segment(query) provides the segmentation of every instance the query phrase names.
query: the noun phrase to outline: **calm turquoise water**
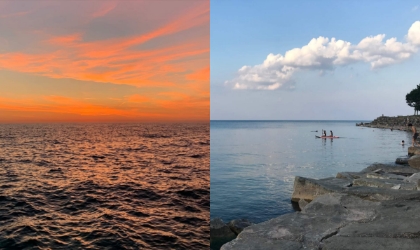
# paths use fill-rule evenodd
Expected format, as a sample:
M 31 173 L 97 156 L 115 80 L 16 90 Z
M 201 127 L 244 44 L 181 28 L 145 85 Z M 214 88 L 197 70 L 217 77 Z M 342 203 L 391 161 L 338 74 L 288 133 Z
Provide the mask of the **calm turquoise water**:
M 393 131 L 381 129 L 363 128 L 355 126 L 357 121 L 211 121 L 210 132 L 211 140 L 210 151 L 211 179 L 210 212 L 211 218 L 220 217 L 226 222 L 233 219 L 246 218 L 256 223 L 293 211 L 290 201 L 295 176 L 300 176 L 312 178 L 322 178 L 335 176 L 337 172 L 348 171 L 359 171 L 375 162 L 384 163 L 393 163 L 397 157 L 406 155 L 408 144 L 402 147 L 401 140 L 411 143 L 411 134 L 404 131 Z M 344 138 L 334 139 L 316 139 L 315 135 L 321 135 L 321 128 L 328 131 L 333 130 L 334 135 Z

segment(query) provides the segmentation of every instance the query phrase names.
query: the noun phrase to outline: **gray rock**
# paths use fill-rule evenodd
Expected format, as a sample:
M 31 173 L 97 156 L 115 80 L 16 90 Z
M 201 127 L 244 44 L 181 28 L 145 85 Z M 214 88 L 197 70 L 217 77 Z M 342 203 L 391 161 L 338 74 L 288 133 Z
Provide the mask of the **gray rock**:
M 338 174 L 337 172 L 336 178 L 343 179 L 351 180 L 360 178 L 365 176 L 365 174 L 364 173 L 354 172 L 339 172 Z
M 420 171 L 419 169 L 416 169 L 409 166 L 394 165 L 382 164 L 373 164 L 371 165 L 360 172 L 361 173 L 369 173 L 374 172 L 374 171 L 379 169 L 384 173 L 390 173 L 404 175 L 408 176 L 412 174 Z
M 225 224 L 222 219 L 219 218 L 215 218 L 210 221 L 210 245 L 211 249 L 218 249 L 225 243 L 230 241 L 236 237 L 235 233 L 231 231 L 231 230 L 228 225 Z
M 413 183 L 417 183 L 417 182 L 420 178 L 420 173 L 415 173 L 411 175 L 410 176 L 405 178 L 404 181 L 407 182 Z
M 397 164 L 404 165 L 408 165 L 408 161 L 409 157 L 398 157 L 395 162 Z
M 415 190 L 418 188 L 417 187 L 416 183 L 411 183 L 403 182 L 403 180 L 389 179 L 384 179 L 386 178 L 381 179 L 377 178 L 378 179 L 366 178 L 361 178 L 353 181 L 353 186 L 364 186 L 369 187 L 397 189 L 411 190 Z
M 306 200 L 302 199 L 300 199 L 298 203 L 300 211 L 301 210 L 303 210 L 306 206 L 307 205 L 309 204 Z
M 385 179 L 391 179 L 400 180 L 404 180 L 405 176 L 403 175 L 388 173 L 383 172 L 379 172 L 381 173 L 375 172 L 366 174 L 367 179 L 368 178 Z
M 237 235 L 241 232 L 243 231 L 243 229 L 254 224 L 245 219 L 236 219 L 238 220 L 233 220 L 228 223 L 229 228 Z
M 263 249 L 318 249 L 321 245 L 322 240 L 329 237 L 334 234 L 345 225 L 359 221 L 364 222 L 372 220 L 376 214 L 375 208 L 379 206 L 379 203 L 367 201 L 352 196 L 340 194 L 329 194 L 318 197 L 305 207 L 303 211 L 284 215 L 265 222 L 248 227 L 240 233 L 236 239 L 222 246 L 221 250 L 242 249 L 240 250 Z
M 336 236 L 326 240 L 321 250 L 338 250 L 336 249 L 345 250 L 365 250 L 369 249 L 382 250 L 392 250 L 396 249 L 401 250 L 409 250 L 418 249 L 420 245 L 420 239 L 389 238 L 375 237 L 344 237 Z
M 377 214 L 373 220 L 367 223 L 358 223 L 350 224 L 344 227 L 335 235 L 325 240 L 322 249 L 418 249 L 420 244 L 420 225 L 418 222 L 420 219 L 420 208 L 417 200 L 393 201 L 383 202 L 376 210 Z
M 395 190 L 390 188 L 381 188 L 362 186 L 353 186 L 343 191 L 343 193 L 353 195 L 367 200 L 374 201 L 380 201 L 395 200 L 407 198 L 412 197 L 417 197 L 419 194 L 419 192 L 415 190 L 407 190 L 403 189 L 399 190 Z
M 300 198 L 307 201 L 311 201 L 321 195 L 332 193 L 339 193 L 350 194 L 365 199 L 373 201 L 394 200 L 403 195 L 412 195 L 417 193 L 416 188 L 416 184 L 404 182 L 402 179 L 398 180 L 393 179 L 365 178 L 354 179 L 352 183 L 346 179 L 327 178 L 319 180 L 301 177 L 295 177 L 294 190 L 292 197 L 292 202 L 299 202 Z M 401 184 L 400 189 L 402 190 L 395 190 L 391 188 Z
M 420 208 L 419 204 L 420 196 L 419 191 L 416 197 L 412 197 L 408 200 L 400 200 L 377 202 L 368 201 L 351 195 L 337 194 L 328 194 L 317 197 L 300 212 L 287 214 L 262 223 L 253 225 L 245 229 L 235 240 L 223 245 L 222 250 L 281 249 L 390 249 L 418 249 L 420 245 Z

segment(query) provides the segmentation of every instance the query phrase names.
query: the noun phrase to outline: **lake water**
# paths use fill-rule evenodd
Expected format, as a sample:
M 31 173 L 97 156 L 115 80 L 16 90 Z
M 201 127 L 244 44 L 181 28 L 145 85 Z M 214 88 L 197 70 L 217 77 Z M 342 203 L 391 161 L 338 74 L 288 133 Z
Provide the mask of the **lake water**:
M 210 199 L 211 209 L 211 218 L 220 217 L 226 222 L 233 219 L 246 218 L 253 222 L 258 223 L 289 212 L 293 211 L 290 200 L 293 190 L 293 185 L 295 176 L 314 178 L 334 177 L 338 172 L 349 171 L 359 171 L 375 162 L 384 163 L 393 163 L 397 157 L 406 155 L 412 134 L 404 131 L 389 130 L 358 127 L 354 125 L 362 121 L 211 121 L 210 131 L 211 137 L 211 195 Z M 337 139 L 316 139 L 314 135 L 320 135 L 322 129 L 334 132 L 334 135 L 342 137 Z M 403 139 L 406 143 L 405 147 L 400 144 Z
M 209 249 L 209 219 L 210 215 L 209 158 L 210 149 L 209 132 L 209 123 L 204 124 L 36 124 L 0 125 L 0 249 Z

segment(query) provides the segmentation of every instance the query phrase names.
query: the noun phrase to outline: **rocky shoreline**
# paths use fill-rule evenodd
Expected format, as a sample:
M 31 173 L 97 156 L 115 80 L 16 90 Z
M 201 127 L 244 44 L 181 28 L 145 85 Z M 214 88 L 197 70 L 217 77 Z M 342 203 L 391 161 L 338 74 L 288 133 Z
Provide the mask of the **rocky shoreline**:
M 222 246 L 221 250 L 285 249 L 420 249 L 420 203 L 420 147 L 409 147 L 407 157 L 397 158 L 394 164 L 383 164 L 375 163 L 359 172 L 345 172 L 337 173 L 336 177 L 317 179 L 306 178 L 297 176 L 294 183 L 294 189 L 291 200 L 298 212 L 283 215 L 265 222 L 257 224 L 246 223 L 239 233 L 232 233 L 232 229 L 226 231 L 229 225 L 217 220 L 212 220 L 210 229 L 213 239 L 223 239 L 223 228 L 225 233 L 230 232 L 231 241 Z M 366 127 L 408 131 L 407 123 L 412 123 L 416 128 L 420 127 L 420 116 L 401 116 L 393 117 L 381 116 L 369 123 L 360 123 L 355 125 Z
M 418 249 L 420 245 L 420 191 L 420 148 L 409 147 L 409 153 L 412 157 L 396 160 L 403 165 L 374 164 L 359 172 L 339 172 L 335 178 L 315 179 L 300 177 L 295 177 L 294 190 L 291 200 L 299 204 L 302 211 L 283 215 L 265 222 L 246 227 L 234 240 L 223 245 L 221 250 L 274 249 Z
M 295 176 L 294 189 L 291 199 L 300 211 L 283 215 L 262 223 L 247 226 L 231 241 L 222 246 L 220 250 L 287 249 L 382 249 L 420 249 L 420 188 L 420 147 L 409 147 L 407 157 L 397 158 L 394 164 L 383 164 L 375 163 L 359 172 L 342 172 L 333 177 L 321 179 L 314 179 Z M 420 118 L 416 116 L 409 116 L 389 117 L 381 116 L 370 123 L 356 124 L 366 127 L 407 130 L 407 124 L 411 123 L 418 128 L 420 124 Z M 216 235 L 217 230 L 212 219 L 211 238 Z
M 375 128 L 381 128 L 386 129 L 401 130 L 405 131 L 408 130 L 407 125 L 410 123 L 417 128 L 419 128 L 420 126 L 420 116 L 414 115 L 412 116 L 399 116 L 393 117 L 385 116 L 381 116 L 373 120 L 372 122 L 368 123 L 357 123 L 356 126 L 368 127 Z

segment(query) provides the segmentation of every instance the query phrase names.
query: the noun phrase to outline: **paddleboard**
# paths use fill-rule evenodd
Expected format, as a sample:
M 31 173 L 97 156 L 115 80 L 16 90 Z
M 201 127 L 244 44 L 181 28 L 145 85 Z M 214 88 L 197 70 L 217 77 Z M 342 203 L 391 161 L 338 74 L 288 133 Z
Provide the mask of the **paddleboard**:
M 335 138 L 341 138 L 337 136 L 314 136 L 317 138 L 332 138 L 330 139 Z

